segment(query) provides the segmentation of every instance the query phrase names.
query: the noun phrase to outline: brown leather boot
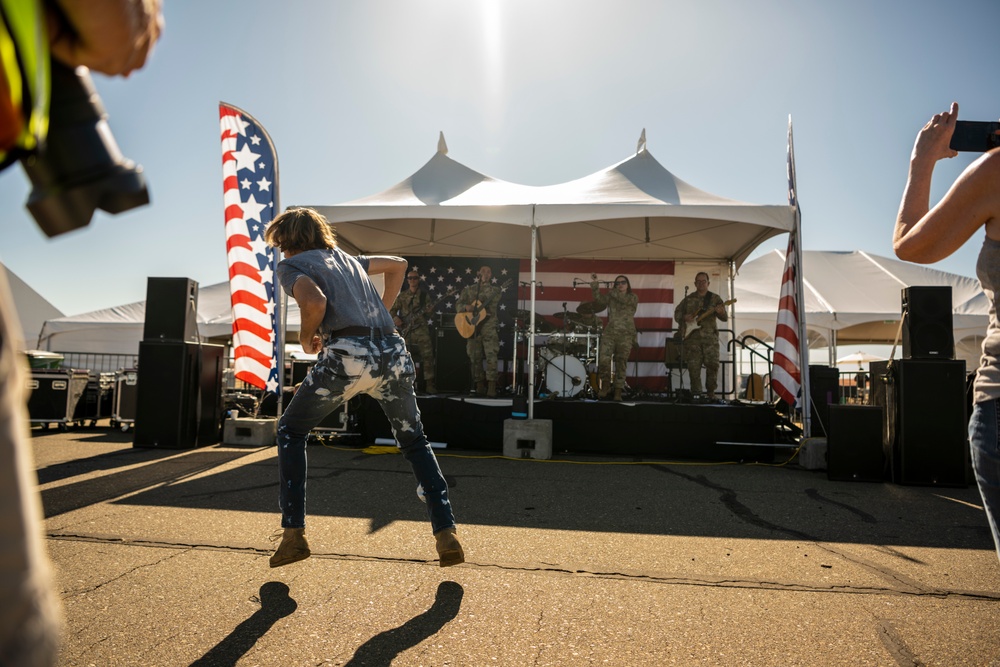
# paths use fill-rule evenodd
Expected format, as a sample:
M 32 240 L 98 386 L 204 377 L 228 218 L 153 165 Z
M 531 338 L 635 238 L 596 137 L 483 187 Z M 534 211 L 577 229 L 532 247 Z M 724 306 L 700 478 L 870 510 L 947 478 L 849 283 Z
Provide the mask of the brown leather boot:
M 490 380 L 488 384 L 487 392 L 486 393 L 487 397 L 494 398 L 496 397 L 496 381 Z
M 476 393 L 481 395 L 486 393 L 486 382 L 481 380 L 476 382 Z
M 311 553 L 308 543 L 304 535 L 304 528 L 285 528 L 281 533 L 276 533 L 274 538 L 281 534 L 281 541 L 276 551 L 270 558 L 269 562 L 271 569 L 303 560 L 309 557 Z
M 457 538 L 455 527 L 447 528 L 435 533 L 436 549 L 439 556 L 439 561 L 440 567 L 446 567 L 459 564 L 465 562 L 464 552 Z
M 613 400 L 618 402 L 622 401 L 622 389 L 620 388 L 615 388 L 613 398 Z

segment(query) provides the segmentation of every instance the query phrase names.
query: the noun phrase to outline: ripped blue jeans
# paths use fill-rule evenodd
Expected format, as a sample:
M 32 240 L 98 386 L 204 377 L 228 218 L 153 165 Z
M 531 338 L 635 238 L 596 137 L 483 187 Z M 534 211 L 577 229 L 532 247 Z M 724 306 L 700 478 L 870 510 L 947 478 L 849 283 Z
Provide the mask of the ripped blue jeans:
M 446 482 L 423 431 L 413 387 L 415 374 L 413 362 L 400 335 L 383 338 L 347 336 L 329 340 L 279 420 L 277 434 L 279 470 L 279 503 L 283 528 L 305 528 L 305 512 L 307 465 L 306 442 L 309 432 L 345 401 L 359 394 L 368 394 L 378 401 L 391 426 L 397 445 L 424 491 L 433 533 L 455 525 Z

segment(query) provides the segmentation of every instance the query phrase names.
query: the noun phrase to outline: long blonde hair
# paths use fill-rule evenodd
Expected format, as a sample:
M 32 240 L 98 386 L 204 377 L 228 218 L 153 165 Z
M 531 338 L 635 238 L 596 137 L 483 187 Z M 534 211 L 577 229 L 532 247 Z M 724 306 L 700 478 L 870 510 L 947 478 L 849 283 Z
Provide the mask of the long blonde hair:
M 327 248 L 334 249 L 337 245 L 335 232 L 325 217 L 313 209 L 303 207 L 289 209 L 280 214 L 269 224 L 264 233 L 264 238 L 267 243 L 284 251 L 302 252 L 307 250 Z

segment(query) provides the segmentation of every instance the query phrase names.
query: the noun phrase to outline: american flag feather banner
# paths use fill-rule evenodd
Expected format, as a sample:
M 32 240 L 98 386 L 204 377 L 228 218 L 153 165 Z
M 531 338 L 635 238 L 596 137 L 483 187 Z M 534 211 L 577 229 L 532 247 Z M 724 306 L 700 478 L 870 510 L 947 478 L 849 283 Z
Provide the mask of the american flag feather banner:
M 800 309 L 801 277 L 799 273 L 799 240 L 800 222 L 795 181 L 795 171 L 791 121 L 789 119 L 787 169 L 788 173 L 788 204 L 795 209 L 795 226 L 790 234 L 782 279 L 775 335 L 775 348 L 771 378 L 771 387 L 779 397 L 791 406 L 798 406 L 802 395 L 802 378 L 800 354 Z
M 278 251 L 267 246 L 263 238 L 263 232 L 272 219 L 278 206 L 277 156 L 269 136 L 257 120 L 237 107 L 220 102 L 220 118 L 227 255 L 233 316 L 233 340 L 235 375 L 237 379 L 269 392 L 278 392 L 280 387 L 278 370 L 280 342 L 275 275 Z

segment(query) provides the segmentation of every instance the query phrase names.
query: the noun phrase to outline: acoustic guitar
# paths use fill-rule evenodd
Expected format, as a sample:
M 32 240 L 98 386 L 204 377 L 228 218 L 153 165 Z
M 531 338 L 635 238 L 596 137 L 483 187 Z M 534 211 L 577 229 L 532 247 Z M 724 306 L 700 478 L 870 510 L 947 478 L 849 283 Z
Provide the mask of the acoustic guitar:
M 460 312 L 455 314 L 455 326 L 461 336 L 467 339 L 475 335 L 484 322 L 489 317 L 488 313 L 480 300 L 476 300 L 471 305 L 473 309 L 471 312 Z M 509 279 L 500 286 L 501 293 L 513 284 L 513 279 Z
M 446 293 L 434 302 L 423 308 L 409 314 L 402 318 L 402 324 L 400 327 L 400 335 L 405 338 L 409 335 L 414 327 L 428 314 L 432 311 L 439 305 L 452 296 L 457 293 L 457 289 L 451 286 Z
M 695 331 L 701 328 L 700 323 L 710 316 L 715 314 L 715 307 L 704 310 L 700 310 L 696 312 L 695 319 L 691 322 L 684 323 L 685 332 L 684 333 L 684 338 L 686 339 Z M 721 304 L 725 307 L 734 303 L 738 300 L 734 298 L 726 301 Z

